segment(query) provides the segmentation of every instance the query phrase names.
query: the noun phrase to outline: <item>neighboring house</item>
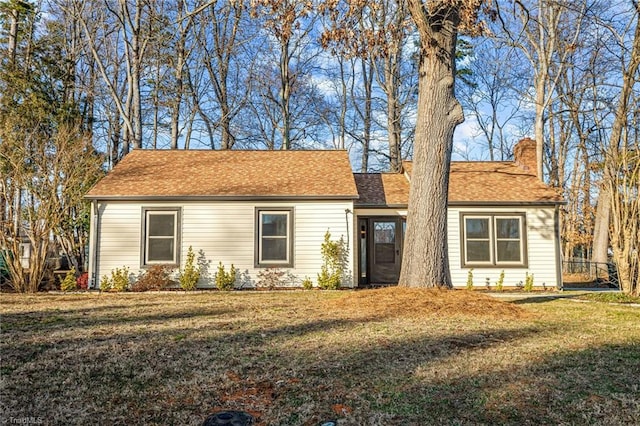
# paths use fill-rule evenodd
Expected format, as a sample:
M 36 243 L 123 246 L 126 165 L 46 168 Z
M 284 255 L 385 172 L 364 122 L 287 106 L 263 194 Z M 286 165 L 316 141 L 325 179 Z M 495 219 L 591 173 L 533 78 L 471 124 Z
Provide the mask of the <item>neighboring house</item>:
M 412 164 L 405 161 L 403 173 L 353 174 L 346 151 L 162 151 L 136 150 L 128 155 L 87 194 L 92 202 L 90 264 L 91 285 L 96 288 L 101 277 L 124 265 L 135 274 L 155 264 L 183 265 L 190 245 L 211 273 L 204 275 L 199 284 L 203 287 L 213 287 L 213 272 L 220 261 L 227 267 L 233 263 L 241 273 L 237 286 L 254 287 L 263 268 L 276 267 L 288 271 L 289 285 L 299 285 L 306 276 L 315 282 L 322 263 L 320 248 L 327 229 L 334 240 L 345 237 L 349 248 L 347 287 L 398 283 Z M 453 162 L 449 189 L 449 259 L 454 286 L 465 287 L 469 269 L 473 269 L 474 286 L 483 287 L 488 277 L 492 287 L 504 269 L 506 287 L 524 283 L 526 274 L 534 274 L 535 286 L 561 287 L 558 217 L 561 197 L 535 177 L 535 142 L 527 139 L 515 146 L 515 162 Z

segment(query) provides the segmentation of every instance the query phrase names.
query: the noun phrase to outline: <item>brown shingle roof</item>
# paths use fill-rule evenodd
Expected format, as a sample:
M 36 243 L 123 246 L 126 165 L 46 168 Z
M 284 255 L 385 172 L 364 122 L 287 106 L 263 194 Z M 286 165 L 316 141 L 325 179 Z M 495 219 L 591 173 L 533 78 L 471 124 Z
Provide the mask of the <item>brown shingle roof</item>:
M 536 170 L 526 171 L 512 162 L 452 162 L 449 187 L 449 204 L 456 204 L 509 204 L 562 203 L 562 198 L 560 194 L 537 179 L 534 174 Z M 403 167 L 405 174 L 378 174 L 356 175 L 356 182 L 361 197 L 355 202 L 356 206 L 406 206 L 408 202 L 409 188 L 408 179 L 411 175 L 412 169 L 412 162 L 404 161 Z
M 356 206 L 404 206 L 408 204 L 409 184 L 407 179 L 403 174 L 393 173 L 370 173 L 366 174 L 356 173 L 354 176 L 360 197 L 356 202 Z
M 129 154 L 108 174 L 89 191 L 87 198 L 208 197 L 238 197 L 243 198 L 260 197 L 299 197 L 354 198 L 358 196 L 347 152 L 343 151 L 260 151 L 166 150 L 135 150 Z
M 556 191 L 539 180 L 535 175 L 535 170 L 526 171 L 512 162 L 452 162 L 449 191 L 449 203 L 474 202 L 496 202 L 513 203 L 517 202 L 528 203 L 559 203 L 563 201 L 562 196 Z

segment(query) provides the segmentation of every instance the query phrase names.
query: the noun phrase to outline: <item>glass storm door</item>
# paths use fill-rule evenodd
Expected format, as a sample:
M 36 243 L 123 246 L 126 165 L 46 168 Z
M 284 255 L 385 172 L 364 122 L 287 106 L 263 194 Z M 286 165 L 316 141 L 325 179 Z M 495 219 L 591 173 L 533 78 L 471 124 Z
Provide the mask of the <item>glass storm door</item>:
M 400 218 L 374 218 L 370 220 L 369 233 L 370 273 L 369 282 L 372 284 L 380 284 L 397 283 L 399 276 L 401 263 L 402 221 Z

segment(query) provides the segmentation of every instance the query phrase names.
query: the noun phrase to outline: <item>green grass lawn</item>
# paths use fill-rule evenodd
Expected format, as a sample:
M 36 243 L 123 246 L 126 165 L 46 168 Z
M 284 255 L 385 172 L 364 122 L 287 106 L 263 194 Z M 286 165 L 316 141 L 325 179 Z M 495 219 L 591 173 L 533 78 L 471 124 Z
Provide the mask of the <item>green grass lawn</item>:
M 464 291 L 440 292 L 411 292 L 399 289 L 351 292 L 275 292 L 100 294 L 76 294 L 0 295 L 1 319 L 0 351 L 1 361 L 0 419 L 16 422 L 29 417 L 47 424 L 126 424 L 199 425 L 213 411 L 224 409 L 247 410 L 263 425 L 316 425 L 323 420 L 337 419 L 344 425 L 514 424 L 640 424 L 640 307 L 553 297 L 494 299 L 486 295 Z

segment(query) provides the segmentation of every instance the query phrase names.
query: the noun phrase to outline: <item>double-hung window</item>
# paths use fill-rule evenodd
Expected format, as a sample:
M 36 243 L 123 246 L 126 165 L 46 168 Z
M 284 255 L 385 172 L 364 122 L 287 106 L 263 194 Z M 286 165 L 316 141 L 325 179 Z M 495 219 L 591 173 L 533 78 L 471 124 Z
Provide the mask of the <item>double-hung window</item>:
M 256 241 L 255 260 L 256 266 L 267 267 L 288 267 L 293 266 L 293 209 L 256 209 Z
M 461 215 L 462 237 L 462 265 L 466 267 L 492 267 L 496 266 L 507 267 L 526 267 L 527 263 L 526 254 L 526 237 L 525 214 L 476 214 L 470 213 Z
M 179 225 L 180 220 L 179 209 L 143 209 L 144 222 L 143 229 L 143 253 L 144 265 L 160 264 L 173 264 L 177 265 L 179 261 L 178 257 Z

